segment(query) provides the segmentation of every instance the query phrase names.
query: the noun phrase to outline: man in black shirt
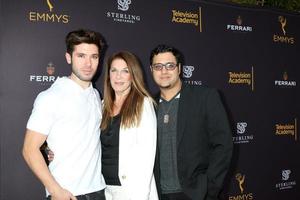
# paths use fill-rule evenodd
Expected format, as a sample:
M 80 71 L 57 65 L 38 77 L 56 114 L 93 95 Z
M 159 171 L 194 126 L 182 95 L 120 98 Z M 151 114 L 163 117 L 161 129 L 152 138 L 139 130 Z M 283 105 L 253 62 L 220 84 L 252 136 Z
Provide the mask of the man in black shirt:
M 180 53 L 174 48 L 166 45 L 159 45 L 151 51 L 150 61 L 152 74 L 154 80 L 160 89 L 160 95 L 158 99 L 158 109 L 157 113 L 158 123 L 158 145 L 155 172 L 157 184 L 160 194 L 161 199 L 166 200 L 217 200 L 220 191 L 231 160 L 232 150 L 232 140 L 231 131 L 225 111 L 217 91 L 213 89 L 202 86 L 194 86 L 185 84 L 181 81 L 180 76 L 182 65 Z

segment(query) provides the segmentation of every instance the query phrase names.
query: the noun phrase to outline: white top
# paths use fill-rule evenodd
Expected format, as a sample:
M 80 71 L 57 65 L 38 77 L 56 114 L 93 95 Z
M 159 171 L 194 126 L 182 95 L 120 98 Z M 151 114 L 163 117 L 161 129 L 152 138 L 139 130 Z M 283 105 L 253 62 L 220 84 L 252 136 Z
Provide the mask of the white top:
M 120 127 L 119 140 L 119 178 L 122 186 L 122 190 L 127 194 L 126 196 L 130 197 L 130 200 L 158 200 L 157 190 L 155 181 L 153 173 L 154 164 L 156 152 L 157 126 L 157 121 L 155 112 L 153 104 L 149 98 L 144 98 L 142 115 L 140 123 L 137 127 L 127 128 Z M 113 200 L 122 200 L 124 199 L 113 198 Z
M 47 142 L 50 149 L 54 152 L 55 156 L 54 160 L 50 163 L 49 168 L 56 181 L 64 188 L 68 190 L 75 196 L 89 193 L 101 190 L 106 186 L 101 171 L 101 151 L 100 138 L 101 106 L 99 94 L 91 85 L 88 89 L 84 89 L 67 77 L 63 77 L 56 80 L 50 88 L 40 93 L 37 97 L 34 103 L 34 108 L 27 124 L 27 128 L 34 131 L 47 135 Z M 47 196 L 50 194 L 47 190 Z

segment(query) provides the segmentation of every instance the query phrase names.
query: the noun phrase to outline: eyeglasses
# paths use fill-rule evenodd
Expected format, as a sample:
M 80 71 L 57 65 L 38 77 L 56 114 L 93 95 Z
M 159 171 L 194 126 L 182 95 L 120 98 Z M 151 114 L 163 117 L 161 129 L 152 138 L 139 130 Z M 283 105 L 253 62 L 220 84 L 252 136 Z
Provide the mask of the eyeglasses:
M 165 69 L 169 71 L 170 70 L 174 70 L 177 66 L 177 64 L 170 62 L 164 64 L 160 63 L 152 64 L 152 66 L 151 66 L 153 70 L 157 71 L 161 71 L 163 68 L 164 66 L 165 68 Z

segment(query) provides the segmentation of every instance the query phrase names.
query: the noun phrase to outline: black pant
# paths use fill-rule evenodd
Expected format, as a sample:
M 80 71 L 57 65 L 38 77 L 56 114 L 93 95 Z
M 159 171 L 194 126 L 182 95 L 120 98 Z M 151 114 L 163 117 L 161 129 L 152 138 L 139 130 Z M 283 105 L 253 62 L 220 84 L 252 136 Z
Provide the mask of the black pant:
M 104 190 L 100 190 L 102 191 L 99 191 L 87 194 L 81 195 L 76 196 L 77 200 L 105 200 Z M 49 196 L 45 199 L 50 200 L 51 200 L 51 196 Z
M 176 193 L 162 194 L 161 196 L 161 200 L 191 200 L 191 198 L 190 198 L 182 192 L 178 192 L 180 193 Z

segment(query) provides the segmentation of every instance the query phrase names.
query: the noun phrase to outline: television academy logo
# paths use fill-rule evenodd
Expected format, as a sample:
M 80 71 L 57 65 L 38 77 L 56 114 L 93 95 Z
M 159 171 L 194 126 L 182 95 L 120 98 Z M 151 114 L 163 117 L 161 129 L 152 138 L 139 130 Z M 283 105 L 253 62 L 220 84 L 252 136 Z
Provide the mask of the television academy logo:
M 196 26 L 200 33 L 201 31 L 202 33 L 202 9 L 203 8 L 199 7 L 197 12 L 193 11 L 182 11 L 175 9 L 172 10 L 172 21 L 173 23 L 184 24 L 190 24 Z
M 202 81 L 198 80 L 190 80 L 191 76 L 192 78 L 193 72 L 195 69 L 195 67 L 191 65 L 184 65 L 182 66 L 182 70 L 183 74 L 182 75 L 184 79 L 184 82 L 191 85 L 202 85 Z
M 228 82 L 229 84 L 236 85 L 246 85 L 250 86 L 252 91 L 254 91 L 254 67 L 251 67 L 251 72 L 234 72 L 232 71 L 228 72 L 229 77 Z
M 298 140 L 297 131 L 298 131 L 297 128 L 297 118 L 295 118 L 293 122 L 287 123 L 279 123 L 275 124 L 275 135 L 280 136 L 289 136 L 293 137 L 296 142 Z
M 236 24 L 227 24 L 227 30 L 229 30 L 235 32 L 244 32 L 242 33 L 248 32 L 252 32 L 253 28 L 250 26 L 244 26 L 242 25 L 243 21 L 241 17 L 242 16 L 238 16 L 236 20 Z
M 296 181 L 292 180 L 292 181 L 289 180 L 291 176 L 292 172 L 290 169 L 284 169 L 286 170 L 282 170 L 281 175 L 281 182 L 277 183 L 275 186 L 277 189 L 282 190 L 291 189 L 296 185 Z
M 29 80 L 31 82 L 35 82 L 39 83 L 43 85 L 47 85 L 51 84 L 55 81 L 57 77 L 54 76 L 55 70 L 54 64 L 51 62 L 49 62 L 46 68 L 47 75 L 30 75 Z
M 279 16 L 278 19 L 278 23 L 279 21 L 280 28 L 283 34 L 274 34 L 273 37 L 273 41 L 275 42 L 279 42 L 289 44 L 294 44 L 295 42 L 295 38 L 290 36 L 287 36 L 287 30 L 286 32 L 287 22 L 287 18 L 283 16 Z
M 275 80 L 274 84 L 277 86 L 286 87 L 296 87 L 297 83 L 296 81 L 292 81 L 288 80 L 288 73 L 285 71 L 283 74 L 283 80 Z
M 240 193 L 236 195 L 230 196 L 229 195 L 229 200 L 235 200 L 239 199 L 244 200 L 253 200 L 254 198 L 254 197 L 253 193 L 246 193 L 245 190 L 245 175 L 240 174 L 242 173 L 238 173 L 235 175 L 235 179 L 239 189 Z
M 233 136 L 233 143 L 236 144 L 250 143 L 254 138 L 254 136 L 253 135 L 245 134 L 246 132 L 247 134 L 246 129 L 247 125 L 248 127 L 248 123 L 246 122 L 238 122 L 236 128 L 236 130 L 237 136 Z
M 52 2 L 51 1 L 53 0 L 44 0 L 44 3 L 48 6 L 49 12 L 45 12 L 29 11 L 28 16 L 29 21 L 34 22 L 38 22 L 57 23 L 61 23 L 65 24 L 69 23 L 70 19 L 70 16 L 66 14 L 56 13 L 53 12 L 54 8 L 54 6 Z
M 114 12 L 110 11 L 106 12 L 106 17 L 109 18 L 113 19 L 114 22 L 129 23 L 133 24 L 141 21 L 141 19 L 140 15 L 130 14 L 126 13 L 129 9 L 130 8 L 129 5 L 133 2 L 130 0 L 117 0 L 117 9 L 123 12 Z

